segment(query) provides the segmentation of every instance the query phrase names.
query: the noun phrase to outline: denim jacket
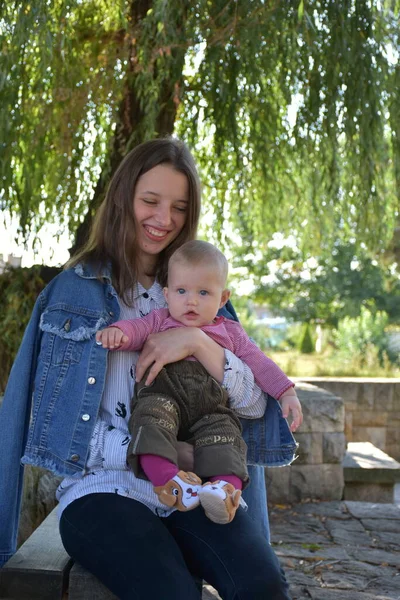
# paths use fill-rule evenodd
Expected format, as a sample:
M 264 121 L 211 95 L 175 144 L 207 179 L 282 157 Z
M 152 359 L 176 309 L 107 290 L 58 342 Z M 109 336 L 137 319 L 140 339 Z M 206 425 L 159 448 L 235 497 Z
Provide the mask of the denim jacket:
M 116 292 L 111 284 L 109 271 L 105 270 L 100 281 L 89 266 L 78 265 L 75 269 L 66 270 L 56 277 L 39 295 L 11 372 L 0 412 L 0 567 L 12 556 L 16 547 L 23 478 L 23 464 L 32 464 L 48 469 L 57 475 L 80 477 L 84 474 L 89 445 L 99 409 L 105 381 L 107 355 L 95 342 L 95 332 L 118 320 L 120 310 Z M 293 461 L 296 444 L 277 401 L 269 397 L 264 418 L 255 420 L 242 420 L 250 464 L 282 466 Z M 224 316 L 236 317 L 232 307 L 227 306 L 231 313 Z

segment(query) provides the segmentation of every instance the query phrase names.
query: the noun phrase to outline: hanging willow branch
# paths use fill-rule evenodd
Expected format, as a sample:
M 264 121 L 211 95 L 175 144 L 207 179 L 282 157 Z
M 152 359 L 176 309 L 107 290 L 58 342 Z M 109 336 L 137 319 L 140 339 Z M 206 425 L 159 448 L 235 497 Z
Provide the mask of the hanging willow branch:
M 212 1 L 119 0 L 112 3 L 102 0 L 39 0 L 29 3 L 2 3 L 0 10 L 0 207 L 19 216 L 23 234 L 37 233 L 45 221 L 58 221 L 72 233 L 86 229 L 111 175 L 124 154 L 139 141 L 175 131 L 194 147 L 205 183 L 206 202 L 214 208 L 217 221 L 212 230 L 221 238 L 238 236 L 248 247 L 265 244 L 275 230 L 295 233 L 306 245 L 329 249 L 335 238 L 359 239 L 373 248 L 385 246 L 398 219 L 400 187 L 399 1 L 375 3 L 370 0 L 270 0 L 220 0 Z

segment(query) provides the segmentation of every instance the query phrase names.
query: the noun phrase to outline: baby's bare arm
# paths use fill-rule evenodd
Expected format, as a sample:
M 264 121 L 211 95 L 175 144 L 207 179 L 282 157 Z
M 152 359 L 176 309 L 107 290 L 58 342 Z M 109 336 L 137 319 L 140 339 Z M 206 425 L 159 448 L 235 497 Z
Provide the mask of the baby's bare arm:
M 112 350 L 117 349 L 124 343 L 128 341 L 128 337 L 118 328 L 112 326 L 107 328 L 96 333 L 96 342 L 104 348 Z

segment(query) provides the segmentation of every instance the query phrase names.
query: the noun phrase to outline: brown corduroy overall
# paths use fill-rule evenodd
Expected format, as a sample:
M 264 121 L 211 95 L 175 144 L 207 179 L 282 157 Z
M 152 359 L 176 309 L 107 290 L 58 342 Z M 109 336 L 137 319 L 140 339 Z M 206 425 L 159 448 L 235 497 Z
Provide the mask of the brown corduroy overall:
M 136 385 L 131 407 L 132 411 L 129 423 L 129 429 L 132 437 L 128 450 L 128 462 L 137 476 L 144 477 L 138 459 L 141 454 L 153 454 L 166 458 L 177 465 L 177 440 L 191 442 L 194 446 L 194 471 L 201 479 L 220 475 L 234 474 L 245 483 L 249 481 L 246 460 L 247 447 L 241 435 L 241 425 L 239 419 L 228 406 L 228 394 L 199 362 L 183 360 L 165 366 L 152 384 L 145 386 L 146 376 Z

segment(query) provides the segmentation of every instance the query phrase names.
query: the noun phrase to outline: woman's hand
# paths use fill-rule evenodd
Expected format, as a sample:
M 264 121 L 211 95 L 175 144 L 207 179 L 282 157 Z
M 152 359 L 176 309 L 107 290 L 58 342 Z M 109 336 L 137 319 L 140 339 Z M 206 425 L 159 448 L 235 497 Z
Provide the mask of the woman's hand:
M 293 433 L 299 428 L 303 421 L 303 417 L 301 405 L 296 393 L 292 387 L 284 393 L 279 399 L 282 409 L 283 417 L 287 419 L 290 412 L 292 416 L 292 421 L 290 425 L 290 429 Z
M 146 380 L 144 384 L 148 385 L 152 382 L 166 364 L 176 362 L 194 354 L 196 348 L 199 335 L 205 335 L 202 331 L 194 327 L 181 327 L 149 335 L 141 352 L 136 367 L 136 381 L 141 381 L 147 369 L 151 367 Z
M 178 441 L 177 443 L 178 461 L 178 467 L 185 471 L 194 471 L 194 446 L 186 442 L 182 442 Z

